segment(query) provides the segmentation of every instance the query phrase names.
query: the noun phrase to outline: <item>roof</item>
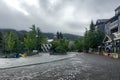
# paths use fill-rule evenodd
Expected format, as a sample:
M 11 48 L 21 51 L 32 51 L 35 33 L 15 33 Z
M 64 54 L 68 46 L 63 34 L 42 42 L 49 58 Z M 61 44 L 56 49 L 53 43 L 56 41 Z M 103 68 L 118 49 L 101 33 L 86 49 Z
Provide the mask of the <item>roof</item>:
M 96 21 L 96 25 L 102 24 L 109 20 L 110 19 L 99 19 Z
M 120 14 L 118 14 L 114 16 L 107 21 L 106 22 L 106 23 L 111 22 L 112 22 L 118 19 L 118 17 Z
M 115 9 L 116 12 L 119 8 L 120 10 L 120 6 L 119 6 Z
M 105 22 L 109 19 L 97 19 L 100 20 L 101 22 Z

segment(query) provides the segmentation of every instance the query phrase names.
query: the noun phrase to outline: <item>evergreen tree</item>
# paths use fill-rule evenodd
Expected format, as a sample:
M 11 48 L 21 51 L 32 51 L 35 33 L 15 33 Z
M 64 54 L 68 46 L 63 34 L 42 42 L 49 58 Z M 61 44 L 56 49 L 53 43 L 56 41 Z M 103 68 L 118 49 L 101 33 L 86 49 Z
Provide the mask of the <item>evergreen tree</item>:
M 56 36 L 57 34 L 57 39 L 60 39 L 60 33 L 58 31 L 57 33 Z
M 102 43 L 104 37 L 104 33 L 103 33 L 99 31 L 89 31 L 88 30 L 87 35 L 86 34 L 84 40 L 85 38 L 85 45 L 87 45 L 87 47 L 95 49 Z
M 60 39 L 63 39 L 63 35 L 60 31 L 59 35 Z
M 61 32 L 58 32 L 56 33 L 57 37 L 58 41 L 59 39 L 63 39 L 63 34 Z
M 92 20 L 90 26 L 90 31 L 94 31 L 95 30 L 95 26 Z

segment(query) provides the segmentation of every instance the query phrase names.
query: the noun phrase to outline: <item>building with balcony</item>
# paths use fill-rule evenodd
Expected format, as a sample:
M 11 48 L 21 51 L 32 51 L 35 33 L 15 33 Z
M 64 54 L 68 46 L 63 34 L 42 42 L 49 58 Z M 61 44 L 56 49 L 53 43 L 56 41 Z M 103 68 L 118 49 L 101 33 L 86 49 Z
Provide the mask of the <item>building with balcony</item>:
M 101 31 L 101 32 L 105 33 L 105 22 L 109 21 L 107 20 L 109 19 L 98 19 L 96 22 L 95 27 L 96 32 L 97 31 Z
M 117 52 L 115 51 L 120 50 L 120 5 L 119 7 L 115 9 L 115 15 L 111 18 L 105 22 L 105 35 L 106 35 L 103 41 L 103 42 L 105 45 L 105 47 L 113 48 L 114 52 Z

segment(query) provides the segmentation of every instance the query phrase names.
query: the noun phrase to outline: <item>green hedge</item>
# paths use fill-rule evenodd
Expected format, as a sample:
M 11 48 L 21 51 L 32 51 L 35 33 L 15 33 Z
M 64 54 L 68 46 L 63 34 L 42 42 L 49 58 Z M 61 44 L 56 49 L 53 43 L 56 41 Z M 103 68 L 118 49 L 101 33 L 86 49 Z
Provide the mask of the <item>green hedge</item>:
M 62 40 L 57 40 L 52 42 L 52 44 L 51 53 L 49 54 L 65 54 L 68 50 L 68 41 L 64 39 L 60 39 Z

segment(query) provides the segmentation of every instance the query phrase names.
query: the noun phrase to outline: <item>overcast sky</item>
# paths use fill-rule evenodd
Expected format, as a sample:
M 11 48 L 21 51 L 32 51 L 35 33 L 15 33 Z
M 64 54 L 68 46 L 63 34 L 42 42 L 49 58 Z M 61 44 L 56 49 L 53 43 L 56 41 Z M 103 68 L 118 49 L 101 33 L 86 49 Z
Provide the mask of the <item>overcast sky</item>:
M 47 32 L 51 32 L 56 33 L 54 32 L 60 31 L 64 33 L 70 33 L 79 35 L 83 35 L 83 34 L 85 31 L 85 27 L 87 27 L 88 29 L 91 20 L 94 20 L 104 18 L 106 19 L 111 17 L 114 16 L 114 9 L 120 5 L 120 0 L 0 0 L 0 28 L 11 28 L 19 30 L 29 30 L 29 26 L 30 28 L 32 24 L 34 24 L 42 30 L 40 31 Z

